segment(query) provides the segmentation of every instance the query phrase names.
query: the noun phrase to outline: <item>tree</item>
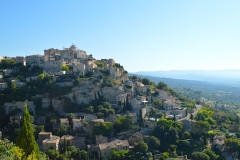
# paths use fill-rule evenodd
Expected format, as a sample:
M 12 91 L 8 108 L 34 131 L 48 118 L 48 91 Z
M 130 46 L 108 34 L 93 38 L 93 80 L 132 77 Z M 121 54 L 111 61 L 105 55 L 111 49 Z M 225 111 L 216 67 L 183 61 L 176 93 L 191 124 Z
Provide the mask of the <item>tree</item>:
M 162 109 L 162 101 L 158 99 L 156 100 L 154 100 L 153 103 L 154 107 L 158 109 Z
M 190 117 L 191 120 L 193 120 L 193 114 L 191 114 Z
M 69 71 L 69 67 L 65 65 L 63 65 L 62 67 L 61 65 L 61 70 L 64 71 L 68 72 Z
M 127 114 L 127 116 L 121 116 L 117 117 L 117 118 L 114 123 L 113 126 L 117 133 L 118 132 L 119 132 L 132 129 L 133 125 L 133 121 L 131 117 Z
M 164 82 L 160 82 L 157 84 L 157 88 L 161 90 L 168 90 L 168 88 L 167 84 L 164 83 Z
M 110 122 L 100 122 L 96 124 L 95 124 L 92 130 L 92 134 L 95 136 L 96 135 L 100 135 L 107 136 L 111 135 L 111 134 L 113 131 L 113 124 Z
M 220 157 L 218 155 L 214 153 L 211 149 L 206 149 L 202 152 L 206 154 L 210 157 L 210 160 L 216 160 Z
M 235 138 L 229 138 L 225 140 L 225 147 L 228 148 L 229 151 L 233 153 L 234 152 L 239 152 L 240 146 L 240 140 L 238 138 L 234 137 Z
M 40 74 L 38 75 L 38 79 L 41 83 L 42 82 L 45 76 L 43 75 L 45 74 Z
M 156 149 L 160 146 L 160 142 L 155 136 L 151 136 L 147 138 L 146 142 L 148 145 L 150 149 Z
M 69 113 L 64 117 L 68 118 L 70 125 L 74 124 L 73 123 L 72 120 L 76 118 L 75 114 L 73 113 Z
M 46 152 L 46 153 L 49 157 L 49 158 L 53 160 L 57 160 L 59 157 L 59 152 L 55 150 L 51 149 L 48 149 Z
M 81 159 L 87 160 L 88 156 L 88 155 L 87 151 L 83 150 L 80 150 L 78 153 L 78 158 Z
M 155 117 L 156 115 L 156 109 L 151 107 L 151 110 L 148 114 L 149 119 L 151 117 Z
M 144 141 L 140 141 L 136 143 L 134 143 L 134 152 L 139 152 L 144 154 L 145 155 L 146 154 L 148 150 L 148 146 L 147 143 L 144 142 Z
M 177 121 L 175 121 L 168 119 L 162 118 L 158 120 L 157 125 L 154 129 L 153 134 L 156 137 L 164 144 L 175 144 L 178 139 L 179 139 L 179 135 L 182 131 L 182 127 L 183 128 L 181 123 Z
M 209 125 L 208 121 L 204 121 L 200 120 L 201 121 L 197 121 L 194 125 L 194 131 L 197 132 L 204 133 L 208 132 L 210 128 L 210 123 Z
M 129 150 L 121 150 L 117 151 L 113 151 L 111 156 L 110 159 L 111 160 L 124 160 L 129 154 Z
M 24 153 L 25 151 L 26 156 L 28 156 L 33 153 L 35 153 L 38 159 L 39 157 L 39 149 L 37 144 L 35 140 L 34 134 L 34 130 L 32 124 L 30 122 L 30 115 L 27 107 L 25 104 L 24 109 L 24 113 L 23 117 L 22 126 L 19 133 L 17 138 L 16 141 L 16 145 L 23 149 Z
M 110 103 L 108 102 L 103 102 L 102 104 L 104 108 L 111 109 L 112 108 Z
M 192 155 L 192 159 L 197 160 L 210 160 L 210 158 L 206 153 L 200 152 L 193 152 Z
M 142 81 L 143 84 L 146 85 L 150 85 L 150 81 L 151 82 L 148 78 L 143 78 Z
M 89 113 L 93 113 L 94 111 L 94 107 L 93 106 L 89 106 L 87 109 L 88 114 Z
M 169 158 L 169 153 L 168 152 L 164 152 L 160 157 L 159 160 L 165 160 Z

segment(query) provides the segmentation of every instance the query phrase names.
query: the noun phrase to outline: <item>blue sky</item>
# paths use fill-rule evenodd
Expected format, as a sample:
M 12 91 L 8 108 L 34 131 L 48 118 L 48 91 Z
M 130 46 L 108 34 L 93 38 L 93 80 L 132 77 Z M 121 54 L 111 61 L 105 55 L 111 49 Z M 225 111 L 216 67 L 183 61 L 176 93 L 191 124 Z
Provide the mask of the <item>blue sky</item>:
M 45 0 L 37 1 L 0 1 L 0 55 L 7 56 L 15 56 L 20 55 L 24 56 L 34 54 L 44 54 L 43 49 L 68 47 L 73 43 L 80 49 L 84 50 L 98 59 L 105 58 L 113 58 L 124 66 L 126 70 L 133 72 L 138 71 L 169 70 L 189 70 L 240 69 L 240 0 L 234 0 L 229 1 L 223 0 L 167 0 L 163 1 L 159 0 L 144 1 L 140 0 L 116 0 L 112 1 L 108 0 L 94 1 L 73 0 L 69 1 L 49 1 Z

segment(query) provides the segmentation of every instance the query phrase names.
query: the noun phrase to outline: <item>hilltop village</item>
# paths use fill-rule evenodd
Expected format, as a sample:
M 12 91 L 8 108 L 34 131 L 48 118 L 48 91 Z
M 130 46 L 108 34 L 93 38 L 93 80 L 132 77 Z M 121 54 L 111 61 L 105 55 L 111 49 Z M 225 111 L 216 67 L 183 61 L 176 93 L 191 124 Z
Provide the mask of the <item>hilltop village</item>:
M 142 79 L 135 75 L 129 76 L 128 73 L 121 64 L 112 59 L 104 59 L 96 60 L 92 54 L 88 55 L 86 51 L 80 50 L 74 45 L 69 47 L 62 50 L 50 48 L 44 51 L 44 55 L 31 55 L 24 57 L 19 56 L 15 57 L 0 57 L 1 63 L 0 88 L 1 92 L 0 97 L 0 110 L 1 114 L 0 125 L 1 130 L 0 135 L 1 139 L 6 138 L 14 142 L 20 128 L 23 115 L 24 105 L 28 107 L 35 130 L 35 134 L 40 150 L 48 155 L 50 159 L 57 159 L 62 156 L 71 159 L 117 159 L 117 155 L 124 159 L 142 158 L 165 159 L 170 157 L 182 159 L 186 159 L 190 156 L 199 156 L 191 154 L 194 152 L 202 154 L 204 144 L 222 154 L 221 156 L 229 157 L 238 156 L 224 149 L 224 137 L 215 135 L 208 137 L 204 134 L 211 130 L 209 126 L 217 122 L 212 119 L 213 111 L 205 107 L 202 101 L 191 100 L 184 97 L 180 97 L 170 88 L 164 82 L 155 83 L 146 78 Z M 65 152 L 71 150 L 71 154 Z M 75 150 L 77 153 L 73 154 Z

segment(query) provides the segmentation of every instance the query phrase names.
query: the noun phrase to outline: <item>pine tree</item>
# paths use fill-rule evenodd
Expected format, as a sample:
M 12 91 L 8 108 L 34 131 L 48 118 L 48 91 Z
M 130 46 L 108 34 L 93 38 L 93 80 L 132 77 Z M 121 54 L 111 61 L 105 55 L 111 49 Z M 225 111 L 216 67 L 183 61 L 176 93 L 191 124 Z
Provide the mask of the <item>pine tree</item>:
M 22 122 L 23 124 L 19 132 L 18 136 L 16 140 L 16 145 L 23 149 L 24 153 L 25 151 L 26 156 L 28 156 L 35 153 L 38 159 L 39 157 L 39 148 L 35 140 L 34 134 L 34 130 L 32 125 L 30 121 L 30 115 L 27 107 L 25 103 L 24 109 L 23 122 Z

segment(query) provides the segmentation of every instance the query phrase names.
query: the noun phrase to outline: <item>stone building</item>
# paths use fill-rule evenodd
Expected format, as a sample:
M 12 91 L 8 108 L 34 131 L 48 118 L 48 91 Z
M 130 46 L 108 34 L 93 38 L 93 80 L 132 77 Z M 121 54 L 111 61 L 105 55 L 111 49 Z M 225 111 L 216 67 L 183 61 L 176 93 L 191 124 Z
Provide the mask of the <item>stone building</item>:
M 17 79 L 15 80 L 11 80 L 12 86 L 14 82 L 15 83 L 17 87 L 21 87 L 25 85 L 25 82 L 21 82 L 21 81 Z
M 30 101 L 26 100 L 24 102 L 16 101 L 18 102 L 14 101 L 10 102 L 4 102 L 6 103 L 2 106 L 5 107 L 5 113 L 8 114 L 15 109 L 20 109 L 22 113 L 24 110 L 24 105 L 26 104 L 28 106 L 28 110 L 34 114 L 35 116 L 35 106 L 33 102 L 34 101 Z
M 60 147 L 59 149 L 59 145 L 60 137 L 56 136 L 51 136 L 50 139 L 47 139 L 43 140 L 42 145 L 42 150 L 45 151 L 49 149 L 51 149 L 59 151 Z
M 167 98 L 168 95 L 166 91 L 164 90 L 158 90 L 158 98 L 162 100 Z
M 25 59 L 26 59 L 26 63 L 30 65 L 36 64 L 40 65 L 44 63 L 44 56 L 42 55 L 36 54 L 34 55 L 26 56 Z
M 57 60 L 45 61 L 44 66 L 44 70 L 47 71 L 60 71 L 62 66 L 67 64 L 66 63 L 63 59 L 59 59 L 61 60 Z
M 120 94 L 116 96 L 116 102 L 121 101 L 122 103 L 126 102 L 127 94 L 126 93 L 124 94 Z
M 96 135 L 95 137 L 95 141 L 98 146 L 98 144 L 107 143 L 108 142 L 108 138 L 104 136 L 100 135 Z
M 168 101 L 163 101 L 163 108 L 167 111 L 171 111 L 177 108 L 180 108 L 180 104 L 173 100 L 166 100 Z
M 65 141 L 67 145 L 72 146 L 74 146 L 80 149 L 86 149 L 85 138 L 86 137 L 80 137 L 68 135 L 63 135 L 60 140 L 60 144 L 62 144 L 63 146 L 64 142 Z
M 64 127 L 63 128 L 66 132 L 69 128 L 69 122 L 68 118 L 60 118 L 60 127 Z
M 82 127 L 83 123 L 82 119 L 81 118 L 79 119 L 72 119 L 73 123 L 73 128 L 74 132 L 76 130 L 78 130 Z
M 134 145 L 134 143 L 138 142 L 142 140 L 143 140 L 143 135 L 139 132 L 137 132 L 132 135 L 128 136 L 128 139 L 127 137 L 128 142 L 130 145 Z
M 216 136 L 213 138 L 212 149 L 216 148 L 220 150 L 221 152 L 223 150 L 225 142 L 224 141 L 224 136 Z
M 134 98 L 131 100 L 132 111 L 135 112 L 139 117 L 140 115 L 140 108 L 142 108 L 143 107 L 145 102 L 146 102 L 146 97 L 144 96 L 138 96 Z
M 157 126 L 157 122 L 155 121 L 144 121 L 143 124 L 145 128 L 148 128 L 153 129 Z
M 75 73 L 79 73 L 81 76 L 81 74 L 85 74 L 86 72 L 86 65 L 84 63 L 78 62 L 76 62 L 72 64 L 74 74 Z
M 106 143 L 102 143 L 98 145 L 98 149 L 99 148 L 98 152 L 99 158 L 101 155 L 103 159 L 109 159 L 109 158 L 111 155 L 113 150 L 128 150 L 129 148 L 129 144 L 127 140 L 120 140 L 116 139 L 116 140 Z
M 52 135 L 52 132 L 41 132 L 38 134 L 38 138 L 37 142 L 39 146 L 39 148 L 43 151 L 45 151 L 49 149 L 58 150 L 59 150 L 59 145 L 60 137 Z
M 5 89 L 6 88 L 8 88 L 8 86 L 6 82 L 1 82 L 0 85 L 0 89 L 1 91 Z
M 48 61 L 64 59 L 66 60 L 75 59 L 84 59 L 88 58 L 88 54 L 87 56 L 86 51 L 81 50 L 77 49 L 75 45 L 71 45 L 70 48 L 64 48 L 63 50 L 53 49 L 53 48 L 46 50 L 44 50 L 44 60 L 45 62 Z

